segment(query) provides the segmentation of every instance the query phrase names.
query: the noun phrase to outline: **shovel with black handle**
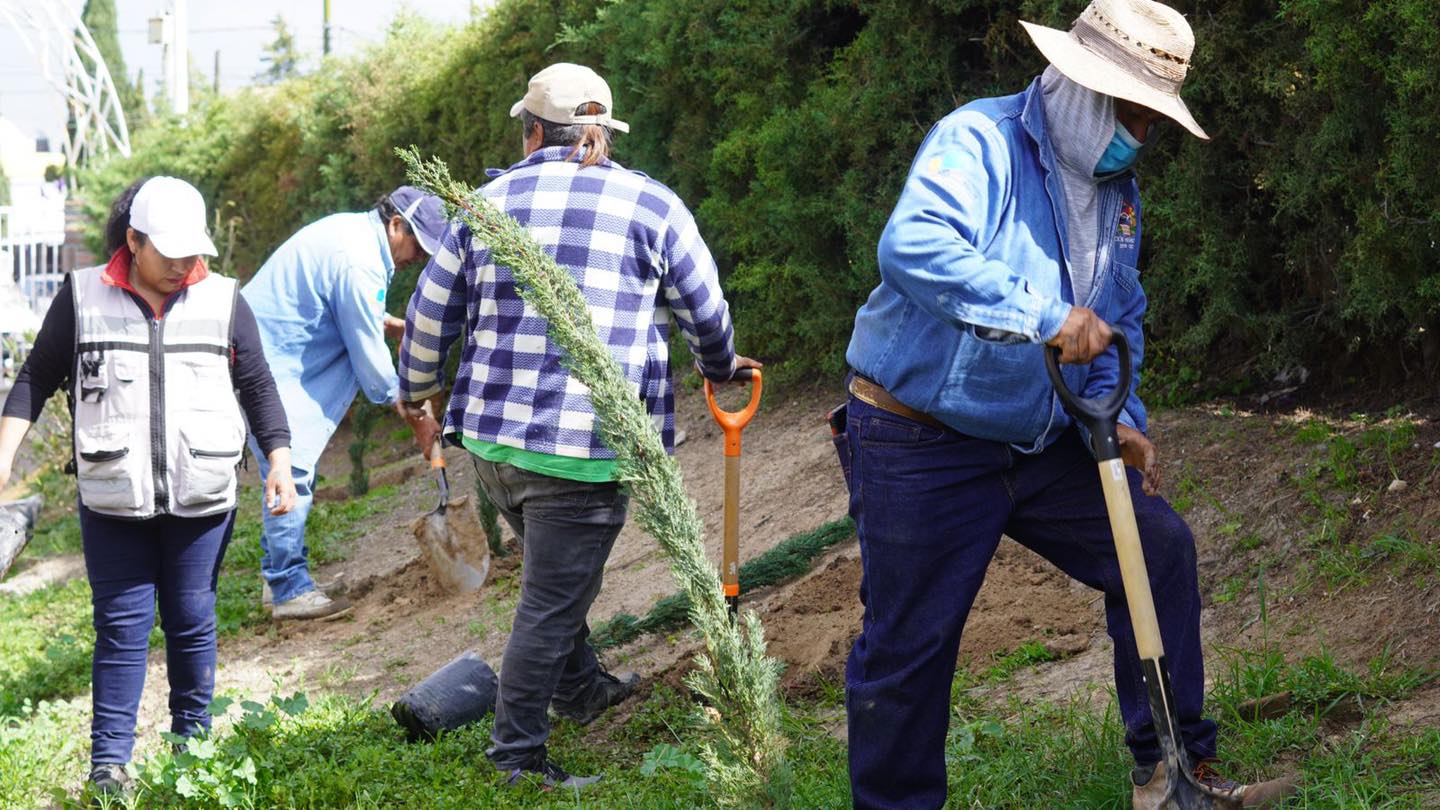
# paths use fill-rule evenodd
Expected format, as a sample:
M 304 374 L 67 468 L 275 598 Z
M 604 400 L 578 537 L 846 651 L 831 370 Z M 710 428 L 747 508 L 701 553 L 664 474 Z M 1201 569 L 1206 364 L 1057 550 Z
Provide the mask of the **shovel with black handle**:
M 1121 574 L 1155 729 L 1160 741 L 1168 785 L 1154 810 L 1199 810 L 1241 808 L 1241 800 L 1200 784 L 1196 779 L 1183 743 L 1151 588 L 1118 439 L 1116 421 L 1128 397 L 1133 365 L 1127 340 L 1118 329 L 1112 331 L 1112 344 L 1119 354 L 1120 375 L 1116 389 L 1105 400 L 1081 398 L 1070 391 L 1059 370 L 1059 349 L 1047 348 L 1044 354 L 1048 375 L 1066 410 L 1090 432 L 1092 449 L 1097 460 Z

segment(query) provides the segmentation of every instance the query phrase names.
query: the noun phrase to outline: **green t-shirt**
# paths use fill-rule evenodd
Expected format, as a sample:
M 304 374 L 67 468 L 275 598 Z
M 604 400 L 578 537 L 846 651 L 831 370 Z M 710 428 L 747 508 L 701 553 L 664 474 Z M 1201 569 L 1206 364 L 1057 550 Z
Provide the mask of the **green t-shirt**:
M 481 441 L 462 436 L 462 445 L 470 452 L 493 463 L 506 463 L 535 473 L 568 480 L 595 483 L 614 481 L 617 462 L 612 459 L 583 459 L 536 452 L 510 446 Z

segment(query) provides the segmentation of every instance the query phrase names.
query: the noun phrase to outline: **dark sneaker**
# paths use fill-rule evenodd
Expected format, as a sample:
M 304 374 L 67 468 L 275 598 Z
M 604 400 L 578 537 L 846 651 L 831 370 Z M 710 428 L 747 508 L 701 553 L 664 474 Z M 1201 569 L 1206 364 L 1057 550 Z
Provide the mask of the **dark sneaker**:
M 1275 779 L 1246 785 L 1223 776 L 1214 768 L 1218 760 L 1206 759 L 1199 762 L 1194 769 L 1195 780 L 1202 785 L 1240 800 L 1243 808 L 1266 808 L 1275 807 L 1299 791 L 1296 776 L 1290 775 Z M 1166 766 L 1164 761 L 1153 765 L 1136 766 L 1132 774 L 1133 789 L 1132 803 L 1134 810 L 1154 810 L 1159 807 L 1168 786 L 1165 774 Z
M 92 767 L 87 780 L 89 792 L 93 805 L 103 807 L 122 801 L 129 786 L 129 777 L 122 764 L 97 764 Z
M 506 779 L 506 787 L 533 785 L 544 791 L 549 791 L 558 787 L 577 791 L 601 781 L 603 775 L 585 776 L 575 776 L 569 774 L 545 754 L 536 766 L 510 770 Z
M 639 674 L 630 673 L 621 679 L 601 669 L 586 698 L 574 703 L 563 703 L 559 701 L 552 701 L 551 708 L 557 715 L 582 725 L 590 724 L 608 709 L 623 702 L 633 694 L 640 681 Z

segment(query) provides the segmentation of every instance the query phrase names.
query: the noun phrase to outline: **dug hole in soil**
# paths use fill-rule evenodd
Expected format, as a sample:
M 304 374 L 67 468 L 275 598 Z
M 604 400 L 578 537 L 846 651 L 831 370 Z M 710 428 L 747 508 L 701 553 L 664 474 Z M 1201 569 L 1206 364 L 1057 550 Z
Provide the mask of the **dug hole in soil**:
M 1157 414 L 1151 427 L 1169 475 L 1166 494 L 1174 499 L 1181 470 L 1210 494 L 1185 514 L 1196 535 L 1203 601 L 1203 629 L 1211 675 L 1219 671 L 1217 650 L 1279 643 L 1294 657 L 1325 649 L 1346 665 L 1362 665 L 1387 649 L 1395 664 L 1435 669 L 1440 662 L 1440 591 L 1433 576 L 1419 589 L 1409 577 L 1378 573 L 1368 584 L 1332 593 L 1316 587 L 1285 594 L 1304 570 L 1302 510 L 1291 478 L 1301 472 L 1283 423 L 1302 416 L 1228 415 L 1203 407 Z M 519 555 L 510 529 L 501 525 L 511 555 L 493 558 L 489 581 L 478 594 L 452 595 L 440 587 L 424 562 L 412 533 L 413 522 L 436 504 L 436 487 L 423 460 L 409 446 L 381 447 L 375 484 L 395 483 L 394 508 L 374 516 L 363 534 L 338 550 L 339 561 L 316 572 L 321 581 L 340 574 L 351 587 L 352 614 L 332 622 L 268 623 L 249 636 L 222 640 L 216 694 L 235 692 L 254 699 L 299 690 L 332 690 L 359 696 L 375 693 L 383 706 L 468 648 L 499 669 L 518 592 Z M 993 561 L 963 636 L 959 661 L 977 672 L 1028 641 L 1039 641 L 1055 661 L 1026 668 L 1005 686 L 1002 697 L 1090 700 L 1103 709 L 1111 682 L 1111 651 L 1099 594 L 1069 579 L 1031 552 L 1006 538 Z M 740 539 L 742 561 L 846 514 L 847 496 L 823 415 L 844 398 L 838 386 L 769 394 L 744 437 Z M 764 620 L 770 653 L 785 662 L 784 689 L 799 698 L 842 679 L 844 660 L 861 624 L 859 548 L 852 537 L 815 559 L 808 573 L 789 583 L 742 595 L 742 605 L 757 609 Z M 592 627 L 622 612 L 639 615 L 677 589 L 659 545 L 632 525 L 626 525 L 607 563 L 604 586 L 589 615 Z M 676 452 L 688 490 L 700 506 L 712 558 L 719 560 L 723 483 L 722 438 L 697 390 L 677 393 L 677 426 L 688 438 Z M 689 631 L 647 636 L 601 654 L 609 669 L 641 673 L 643 694 L 658 683 L 676 687 L 700 645 Z M 167 725 L 163 649 L 152 653 L 140 728 L 146 742 Z M 1433 545 L 1440 508 L 1426 484 L 1383 501 L 1383 509 L 1415 516 Z M 1440 716 L 1440 688 L 1433 685 L 1391 708 L 1395 722 L 1432 726 Z M 320 468 L 331 484 L 318 494 L 322 499 L 342 499 L 350 437 L 341 429 Z M 1258 622 L 1260 596 L 1254 584 L 1220 603 L 1214 597 L 1222 583 L 1249 576 L 1261 563 L 1266 569 L 1268 621 Z M 452 493 L 472 494 L 475 475 L 465 450 L 446 450 Z M 1224 528 L 1240 514 L 1263 542 L 1240 553 Z M 1434 421 L 1420 420 L 1417 448 L 1430 448 L 1440 437 Z M 1417 460 L 1412 485 L 1434 473 Z M 376 432 L 384 436 L 399 425 L 383 421 Z M 635 702 L 610 720 L 624 722 Z

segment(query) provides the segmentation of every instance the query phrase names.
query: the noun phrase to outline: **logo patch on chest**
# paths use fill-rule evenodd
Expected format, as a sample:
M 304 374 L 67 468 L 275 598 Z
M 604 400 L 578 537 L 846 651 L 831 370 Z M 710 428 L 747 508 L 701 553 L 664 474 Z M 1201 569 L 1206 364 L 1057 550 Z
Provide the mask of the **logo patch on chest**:
M 1123 202 L 1120 210 L 1116 230 L 1116 236 L 1121 239 L 1130 240 L 1135 239 L 1137 228 L 1137 219 L 1134 207 L 1130 202 Z

